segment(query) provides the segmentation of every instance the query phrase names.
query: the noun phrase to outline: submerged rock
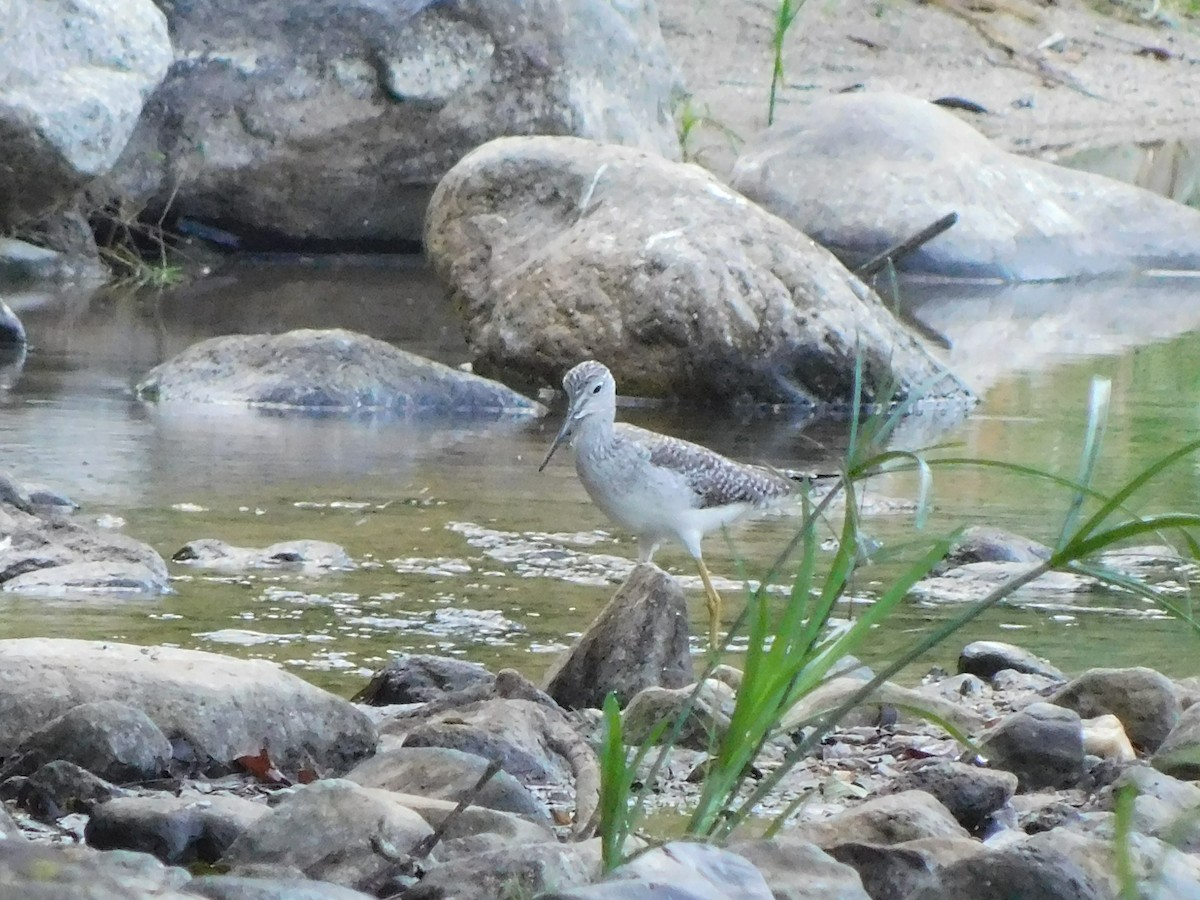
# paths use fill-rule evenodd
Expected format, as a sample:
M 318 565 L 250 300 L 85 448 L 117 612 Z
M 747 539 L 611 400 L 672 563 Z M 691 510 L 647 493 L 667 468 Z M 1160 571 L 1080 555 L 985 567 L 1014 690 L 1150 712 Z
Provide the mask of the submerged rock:
M 172 555 L 172 561 L 208 568 L 230 571 L 240 571 L 259 568 L 278 568 L 301 569 L 307 572 L 353 568 L 353 561 L 341 546 L 330 542 L 315 540 L 299 540 L 280 542 L 261 549 L 236 547 L 218 539 L 205 538 L 190 541 Z
M 0 758 L 9 756 L 37 729 L 78 705 L 116 699 L 145 713 L 172 744 L 174 760 L 204 773 L 219 775 L 240 768 L 237 759 L 268 752 L 271 762 L 281 771 L 294 777 L 302 770 L 339 773 L 375 750 L 377 736 L 370 721 L 349 703 L 265 661 L 236 659 L 211 653 L 164 647 L 142 647 L 110 642 L 31 638 L 0 640 Z
M 236 335 L 212 338 L 189 347 L 174 358 L 153 368 L 136 386 L 139 398 L 164 402 L 219 403 L 295 409 L 326 413 L 375 412 L 403 415 L 460 416 L 543 415 L 545 408 L 500 384 L 409 353 L 374 338 L 341 329 L 317 330 L 302 329 L 278 335 Z
M 510 373 L 553 384 L 580 359 L 596 358 L 608 365 L 622 389 L 634 395 L 687 397 L 708 402 L 750 401 L 824 408 L 852 401 L 856 357 L 862 359 L 866 393 L 891 384 L 898 394 L 967 402 L 968 392 L 862 283 L 845 271 L 833 256 L 780 220 L 734 193 L 702 169 L 630 149 L 567 137 L 502 138 L 473 151 L 445 176 L 432 199 L 426 231 L 426 252 L 462 314 L 479 371 Z
M 149 105 L 111 180 L 111 191 L 147 206 L 149 219 L 164 211 L 232 229 L 296 240 L 359 242 L 419 241 L 428 194 L 447 169 L 473 147 L 504 134 L 574 134 L 678 157 L 680 148 L 671 113 L 677 75 L 662 40 L 654 4 L 597 3 L 590 0 L 550 0 L 533 8 L 503 0 L 445 3 L 434 0 L 306 2 L 257 0 L 250 16 L 241 0 L 191 0 L 164 5 L 176 53 L 175 63 Z
M 643 689 L 649 687 L 679 688 L 693 682 L 686 599 L 676 581 L 652 563 L 637 566 L 618 591 L 567 653 L 552 667 L 546 678 L 546 692 L 567 709 L 601 708 L 608 693 L 615 693 L 619 702 L 624 705 Z
M 990 680 L 999 672 L 1006 669 L 1022 673 L 1041 676 L 1058 681 L 1066 681 L 1065 675 L 1059 669 L 1043 659 L 1020 647 L 1000 641 L 981 640 L 971 642 L 963 647 L 958 658 L 957 671 Z
M 999 562 L 1038 563 L 1050 558 L 1051 550 L 1044 545 L 1003 529 L 990 526 L 972 526 L 967 528 L 951 547 L 946 556 L 935 571 L 941 572 L 960 565 L 979 562 Z
M 779 124 L 746 143 L 735 167 L 732 184 L 854 266 L 910 237 L 948 213 L 957 212 L 957 224 L 898 262 L 900 270 L 952 276 L 998 278 L 1014 281 L 1062 279 L 1151 268 L 1200 269 L 1200 212 L 1151 192 L 1098 175 L 1068 169 L 1003 151 L 954 114 L 933 104 L 900 94 L 867 92 L 834 94 L 806 107 L 795 124 Z

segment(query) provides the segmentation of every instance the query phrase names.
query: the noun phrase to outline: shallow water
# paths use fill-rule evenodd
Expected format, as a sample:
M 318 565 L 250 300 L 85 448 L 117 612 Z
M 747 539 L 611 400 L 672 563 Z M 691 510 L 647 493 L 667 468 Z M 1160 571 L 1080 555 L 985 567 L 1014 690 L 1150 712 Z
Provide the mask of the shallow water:
M 149 542 L 167 557 L 188 540 L 210 536 L 249 547 L 305 537 L 344 545 L 357 568 L 315 576 L 273 570 L 233 576 L 172 564 L 176 593 L 161 600 L 25 599 L 0 595 L 0 637 L 47 635 L 162 643 L 275 659 L 322 685 L 348 694 L 393 653 L 409 650 L 459 654 L 492 666 L 512 665 L 535 679 L 605 603 L 637 552 L 588 501 L 565 455 L 540 476 L 536 470 L 558 419 L 462 427 L 452 423 L 314 418 L 215 408 L 159 409 L 133 400 L 129 388 L 149 367 L 202 337 L 222 333 L 341 326 L 368 332 L 451 364 L 468 358 L 454 319 L 426 272 L 415 264 L 367 265 L 243 265 L 191 288 L 161 297 L 13 297 L 34 342 L 24 368 L 0 399 L 0 464 L 21 479 L 49 483 L 82 503 L 81 518 L 119 517 L 126 533 Z M 1094 373 L 1113 379 L 1113 403 L 1101 479 L 1110 487 L 1197 432 L 1200 360 L 1200 282 L 1177 280 L 972 290 L 911 284 L 919 317 L 951 339 L 950 362 L 983 396 L 972 416 L 949 430 L 932 415 L 907 422 L 900 439 L 912 445 L 956 441 L 963 453 L 1028 463 L 1073 476 L 1083 433 L 1088 386 Z M 1026 603 L 992 610 L 962 636 L 1014 639 L 1073 671 L 1094 664 L 1149 664 L 1179 675 L 1196 673 L 1198 638 L 1129 597 L 1098 591 L 1081 595 L 1029 595 Z M 845 430 L 838 426 L 807 427 L 784 416 L 730 415 L 632 404 L 621 411 L 629 421 L 704 442 L 726 454 L 779 467 L 827 471 L 834 465 Z M 979 522 L 998 525 L 1052 541 L 1068 499 L 1060 493 L 984 470 L 938 471 L 930 533 Z M 881 478 L 865 520 L 873 537 L 889 546 L 913 537 L 911 477 Z M 789 537 L 796 519 L 784 513 L 765 516 L 735 531 L 735 551 L 753 576 Z M 867 663 L 883 660 L 948 613 L 946 608 L 913 599 L 864 654 Z M 1144 510 L 1200 510 L 1200 468 L 1191 460 L 1149 490 Z M 694 633 L 703 633 L 703 606 L 691 562 L 679 548 L 663 548 L 656 560 L 682 577 L 693 598 Z M 719 535 L 705 543 L 710 569 L 733 580 L 739 567 Z M 868 598 L 891 569 L 864 568 L 855 592 Z M 958 640 L 921 664 L 953 667 Z M 739 591 L 731 580 L 723 590 L 731 608 Z

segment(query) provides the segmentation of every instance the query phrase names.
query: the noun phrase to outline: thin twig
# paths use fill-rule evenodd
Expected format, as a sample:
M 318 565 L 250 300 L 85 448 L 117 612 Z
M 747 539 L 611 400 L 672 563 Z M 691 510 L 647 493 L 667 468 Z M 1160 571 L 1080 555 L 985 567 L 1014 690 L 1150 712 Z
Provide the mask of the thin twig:
M 958 222 L 958 212 L 950 212 L 925 228 L 879 254 L 853 270 L 855 275 L 864 280 L 884 269 L 889 261 L 895 263 L 946 231 Z
M 431 834 L 424 838 L 415 846 L 409 855 L 414 859 L 424 859 L 442 839 L 450 826 L 464 811 L 468 806 L 472 805 L 488 782 L 502 769 L 502 762 L 498 759 L 493 759 L 470 790 L 465 793 L 456 806 L 438 825 Z

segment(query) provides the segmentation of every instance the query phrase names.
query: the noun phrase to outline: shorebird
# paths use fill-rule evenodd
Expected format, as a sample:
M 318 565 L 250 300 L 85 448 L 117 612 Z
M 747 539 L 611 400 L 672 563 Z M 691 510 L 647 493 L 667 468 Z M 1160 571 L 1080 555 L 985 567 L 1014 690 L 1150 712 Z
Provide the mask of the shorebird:
M 558 447 L 565 443 L 574 447 L 576 471 L 591 499 L 610 519 L 637 536 L 640 561 L 649 563 L 659 545 L 670 538 L 679 541 L 696 562 L 706 595 L 711 646 L 717 646 L 722 603 L 702 557 L 701 542 L 705 535 L 767 507 L 791 493 L 793 485 L 789 478 L 762 468 L 735 462 L 703 446 L 616 421 L 616 383 L 610 371 L 601 363 L 590 360 L 574 366 L 562 380 L 569 402 L 565 420 L 538 470 L 543 471 Z

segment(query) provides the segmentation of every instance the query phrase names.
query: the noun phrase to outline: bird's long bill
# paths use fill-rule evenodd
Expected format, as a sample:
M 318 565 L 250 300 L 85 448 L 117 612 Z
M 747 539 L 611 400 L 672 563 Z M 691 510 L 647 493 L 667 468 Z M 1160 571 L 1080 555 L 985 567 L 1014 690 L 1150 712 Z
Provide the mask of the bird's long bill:
M 539 472 L 543 471 L 558 448 L 569 437 L 573 420 L 569 412 L 564 421 L 562 426 L 553 441 L 544 459 L 538 469 Z

